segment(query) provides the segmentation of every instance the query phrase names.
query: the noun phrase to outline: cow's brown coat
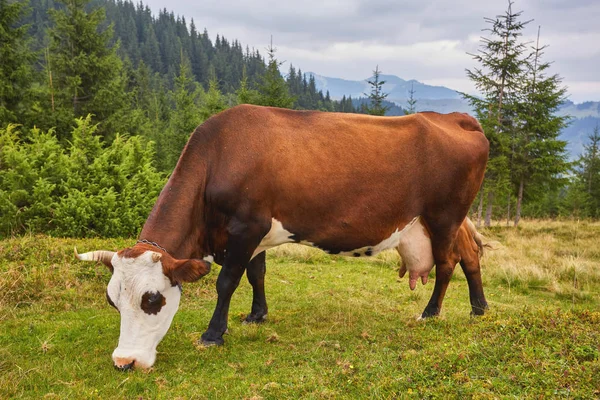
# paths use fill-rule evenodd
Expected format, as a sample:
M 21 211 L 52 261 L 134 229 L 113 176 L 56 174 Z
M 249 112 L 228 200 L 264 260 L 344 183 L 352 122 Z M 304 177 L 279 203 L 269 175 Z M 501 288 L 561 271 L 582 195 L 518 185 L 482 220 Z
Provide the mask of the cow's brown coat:
M 229 300 L 245 268 L 257 283 L 262 281 L 261 273 L 255 276 L 248 263 L 253 251 L 269 229 L 272 218 L 278 219 L 297 241 L 308 241 L 332 253 L 351 250 L 381 242 L 420 214 L 430 233 L 437 270 L 434 292 L 423 316 L 436 315 L 441 308 L 441 303 L 454 266 L 462 257 L 454 247 L 458 231 L 481 184 L 488 155 L 488 143 L 477 121 L 464 114 L 421 113 L 403 117 L 376 117 L 352 114 L 304 112 L 244 105 L 228 110 L 208 120 L 193 133 L 172 176 L 162 192 L 139 237 L 159 243 L 178 259 L 199 258 L 211 254 L 223 267 L 217 286 L 220 299 L 204 339 L 209 342 L 222 342 L 221 335 L 225 331 Z M 266 313 L 266 302 L 255 292 L 256 309 Z M 475 288 L 480 285 L 474 277 L 470 284 Z M 474 307 L 486 303 L 482 296 Z
M 477 121 L 464 114 L 423 113 L 404 117 L 374 117 L 361 115 L 294 111 L 240 105 L 209 119 L 194 132 L 171 178 L 165 187 L 140 236 L 157 240 L 176 257 L 200 257 L 213 253 L 221 258 L 227 242 L 226 225 L 233 215 L 266 220 L 277 219 L 299 238 L 331 251 L 350 250 L 385 239 L 398 227 L 407 224 L 414 215 L 423 215 L 428 225 L 454 225 L 451 230 L 456 232 L 481 183 L 487 157 L 488 144 Z M 439 215 L 462 214 L 458 221 L 437 221 Z

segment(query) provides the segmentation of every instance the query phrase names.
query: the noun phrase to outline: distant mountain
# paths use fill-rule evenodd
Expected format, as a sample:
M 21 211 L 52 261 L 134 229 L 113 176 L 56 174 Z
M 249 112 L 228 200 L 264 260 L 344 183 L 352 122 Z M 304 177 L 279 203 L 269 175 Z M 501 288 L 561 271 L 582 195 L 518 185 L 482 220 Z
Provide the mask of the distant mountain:
M 405 80 L 394 75 L 381 75 L 381 80 L 385 81 L 383 88 L 384 92 L 389 94 L 387 99 L 401 107 L 406 107 L 408 99 L 410 95 L 410 89 L 414 90 L 414 98 L 418 100 L 417 107 L 417 111 L 435 111 L 443 113 L 447 113 L 455 111 L 462 112 L 472 112 L 468 103 L 462 99 L 461 95 L 456 91 L 443 86 L 434 86 L 425 84 L 415 80 Z M 331 98 L 337 100 L 342 98 L 342 96 L 352 96 L 353 98 L 364 97 L 370 92 L 369 78 L 361 81 L 355 81 L 323 76 L 310 72 L 306 74 L 315 76 L 315 81 L 318 89 L 324 92 L 329 91 Z
M 442 113 L 448 113 L 453 111 L 472 113 L 472 109 L 457 91 L 443 86 L 431 86 L 415 80 L 405 80 L 393 75 L 381 75 L 381 80 L 386 82 L 383 86 L 383 91 L 388 94 L 387 99 L 401 107 L 406 107 L 411 88 L 414 90 L 414 97 L 417 101 L 417 111 L 434 111 Z M 568 101 L 563 104 L 558 113 L 560 115 L 567 115 L 572 117 L 570 125 L 561 132 L 561 138 L 567 142 L 571 160 L 577 158 L 583 151 L 584 144 L 588 142 L 588 137 L 596 125 L 600 126 L 600 102 L 589 101 L 579 104 Z M 365 97 L 370 91 L 369 78 L 361 81 L 346 80 L 338 78 L 326 77 L 309 72 L 308 75 L 314 75 L 318 90 L 329 91 L 331 98 L 339 100 L 342 96 Z
M 560 115 L 569 115 L 574 118 L 596 117 L 600 117 L 600 102 L 588 101 L 583 103 L 577 104 L 570 101 L 566 101 L 563 105 L 560 110 Z
M 380 75 L 380 80 L 385 81 L 383 88 L 384 92 L 388 93 L 388 100 L 398 102 L 404 101 L 409 98 L 409 92 L 413 86 L 416 98 L 432 100 L 462 99 L 460 94 L 454 90 L 441 86 L 433 86 L 425 84 L 415 80 L 405 80 L 394 75 Z M 355 98 L 362 96 L 370 91 L 369 78 L 361 81 L 355 81 L 326 77 L 310 72 L 307 74 L 314 76 L 318 89 L 323 90 L 324 93 L 328 90 L 332 99 L 338 99 L 345 95 Z
M 591 135 L 595 127 L 600 125 L 600 116 L 588 116 L 581 118 L 573 118 L 570 123 L 561 133 L 561 139 L 568 142 L 567 148 L 571 156 L 571 159 L 575 159 L 584 151 L 584 145 L 589 142 L 589 135 Z

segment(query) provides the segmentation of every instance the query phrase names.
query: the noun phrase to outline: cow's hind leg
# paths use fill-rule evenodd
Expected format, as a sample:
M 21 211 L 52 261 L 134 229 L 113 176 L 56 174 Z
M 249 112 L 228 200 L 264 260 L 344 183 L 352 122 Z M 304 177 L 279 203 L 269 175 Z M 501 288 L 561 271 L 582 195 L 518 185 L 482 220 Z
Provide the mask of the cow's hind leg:
M 244 322 L 249 323 L 259 323 L 265 321 L 268 310 L 265 293 L 264 282 L 266 270 L 266 251 L 263 251 L 254 258 L 248 265 L 246 270 L 247 278 L 253 289 L 253 298 L 251 311 L 249 315 L 245 318 Z
M 220 273 L 217 279 L 216 287 L 218 296 L 217 304 L 207 330 L 203 334 L 201 338 L 201 343 L 205 345 L 222 345 L 224 342 L 223 335 L 227 329 L 228 314 L 231 298 L 234 292 L 238 286 L 244 271 L 250 261 L 251 256 L 263 237 L 268 231 L 269 226 L 268 223 L 252 222 L 242 222 L 237 220 L 231 222 L 228 228 L 230 233 L 228 239 L 226 256 Z
M 470 302 L 472 309 L 472 315 L 483 315 L 488 306 L 487 302 L 484 295 L 481 275 L 480 262 L 480 251 L 483 251 L 474 240 L 471 232 L 467 229 L 466 224 L 462 224 L 456 243 L 461 256 L 460 265 L 466 277 L 469 289 Z
M 455 267 L 459 260 L 459 254 L 455 251 L 454 244 L 457 229 L 459 225 L 441 226 L 437 226 L 428 222 L 431 234 L 433 255 L 436 266 L 435 286 L 431 297 L 420 318 L 425 318 L 439 315 L 444 297 Z

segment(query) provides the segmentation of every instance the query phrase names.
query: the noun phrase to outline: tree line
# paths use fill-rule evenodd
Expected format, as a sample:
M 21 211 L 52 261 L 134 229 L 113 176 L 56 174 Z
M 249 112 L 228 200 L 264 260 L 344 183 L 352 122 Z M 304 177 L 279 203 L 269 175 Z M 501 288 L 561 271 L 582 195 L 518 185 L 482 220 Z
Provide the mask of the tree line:
M 217 35 L 213 43 L 205 29 L 201 34 L 193 22 L 162 9 L 155 17 L 144 4 L 110 0 L 44 0 L 16 1 L 0 0 L 0 145 L 0 236 L 42 231 L 58 235 L 95 236 L 135 235 L 194 128 L 212 115 L 237 104 L 245 103 L 300 109 L 392 115 L 414 112 L 414 98 L 407 111 L 386 100 L 378 66 L 369 82 L 372 90 L 359 100 L 347 97 L 335 101 L 318 89 L 315 78 L 290 65 L 287 74 L 281 74 L 282 63 L 276 59 L 276 49 L 271 42 L 264 58 L 259 51 Z M 489 31 L 511 45 L 493 45 L 475 58 L 486 67 L 468 73 L 483 82 L 477 86 L 484 95 L 470 98 L 492 145 L 490 166 L 478 205 L 488 207 L 490 218 L 504 206 L 517 202 L 517 214 L 540 216 L 573 215 L 598 217 L 598 140 L 592 142 L 575 169 L 566 160 L 564 144 L 557 139 L 559 129 L 567 122 L 552 113 L 565 95 L 557 77 L 544 75 L 549 63 L 541 63 L 542 49 L 538 47 L 533 56 L 524 57 L 524 45 L 517 42 L 520 30 L 513 27 L 518 14 Z M 505 72 L 491 68 L 485 57 L 501 54 L 508 58 L 500 64 Z M 491 83 L 503 78 L 504 82 L 500 88 Z

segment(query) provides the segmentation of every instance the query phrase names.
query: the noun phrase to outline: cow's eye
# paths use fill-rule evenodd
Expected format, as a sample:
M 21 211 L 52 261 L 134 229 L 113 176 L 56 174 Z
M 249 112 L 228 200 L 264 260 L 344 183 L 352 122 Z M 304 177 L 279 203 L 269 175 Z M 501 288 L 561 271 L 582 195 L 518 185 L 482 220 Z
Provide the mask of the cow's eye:
M 151 295 L 148 300 L 150 304 L 154 304 L 160 302 L 162 295 L 158 292 Z
M 147 314 L 157 314 L 162 308 L 166 303 L 164 296 L 159 292 L 151 293 L 153 292 L 146 292 L 142 297 L 141 303 L 141 307 L 143 311 Z

